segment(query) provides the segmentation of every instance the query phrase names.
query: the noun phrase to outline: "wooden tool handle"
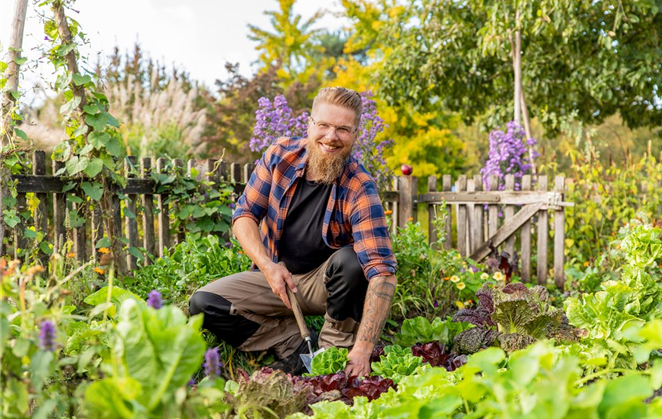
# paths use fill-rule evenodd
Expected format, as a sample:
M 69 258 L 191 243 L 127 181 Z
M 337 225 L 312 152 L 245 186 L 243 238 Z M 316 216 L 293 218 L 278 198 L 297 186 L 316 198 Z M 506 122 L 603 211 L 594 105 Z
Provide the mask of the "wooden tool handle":
M 302 312 L 297 300 L 296 295 L 292 292 L 286 283 L 286 288 L 289 300 L 297 322 L 301 335 L 304 339 L 308 339 L 310 337 L 310 333 L 308 327 L 306 326 L 305 319 Z M 283 261 L 277 263 L 284 267 L 286 267 Z

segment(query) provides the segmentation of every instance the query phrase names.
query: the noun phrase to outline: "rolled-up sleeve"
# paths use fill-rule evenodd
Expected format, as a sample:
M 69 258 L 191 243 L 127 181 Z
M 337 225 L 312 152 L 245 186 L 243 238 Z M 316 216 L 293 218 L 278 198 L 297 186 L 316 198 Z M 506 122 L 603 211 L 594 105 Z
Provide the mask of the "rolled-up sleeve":
M 354 249 L 368 281 L 376 276 L 395 274 L 397 266 L 388 233 L 388 228 L 382 204 L 378 194 L 376 185 L 372 182 L 363 184 L 352 204 L 352 211 L 350 217 L 354 242 Z
M 239 199 L 232 217 L 232 223 L 242 217 L 248 217 L 253 219 L 259 224 L 267 212 L 269 198 L 272 182 L 272 175 L 269 164 L 273 150 L 273 144 L 267 150 L 257 164 L 249 180 L 243 193 Z

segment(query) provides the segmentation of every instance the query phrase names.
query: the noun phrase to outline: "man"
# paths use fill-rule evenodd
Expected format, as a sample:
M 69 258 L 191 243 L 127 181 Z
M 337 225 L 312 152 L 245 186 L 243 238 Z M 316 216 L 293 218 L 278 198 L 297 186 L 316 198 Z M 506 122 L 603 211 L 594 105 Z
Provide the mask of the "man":
M 319 336 L 319 347 L 326 348 L 333 346 L 350 348 L 346 373 L 360 377 L 370 373 L 370 356 L 388 316 L 396 284 L 396 262 L 393 255 L 384 213 L 375 182 L 351 154 L 357 135 L 362 109 L 361 97 L 354 91 L 339 87 L 320 89 L 313 103 L 307 139 L 281 138 L 271 145 L 259 161 L 233 214 L 233 230 L 245 252 L 254 263 L 253 270 L 225 277 L 205 286 L 193 294 L 190 301 L 190 314 L 204 313 L 204 327 L 240 350 L 251 351 L 273 349 L 279 359 L 271 366 L 293 374 L 306 372 L 299 355 L 308 351 L 296 324 L 285 287 L 289 287 L 296 295 L 304 315 L 324 315 L 325 321 Z

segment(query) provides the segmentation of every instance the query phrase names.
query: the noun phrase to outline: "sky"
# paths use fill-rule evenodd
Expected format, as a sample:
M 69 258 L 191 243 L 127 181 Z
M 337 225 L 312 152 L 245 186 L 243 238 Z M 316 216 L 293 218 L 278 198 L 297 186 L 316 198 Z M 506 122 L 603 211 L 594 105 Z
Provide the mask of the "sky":
M 154 59 L 169 65 L 174 64 L 190 73 L 192 79 L 197 80 L 211 87 L 216 79 L 227 77 L 224 67 L 225 62 L 240 63 L 240 73 L 247 76 L 255 72 L 251 65 L 258 57 L 254 42 L 248 39 L 248 23 L 271 31 L 270 18 L 262 13 L 266 10 L 278 10 L 277 0 L 144 0 L 77 0 L 73 7 L 78 13 L 69 12 L 70 16 L 79 22 L 91 43 L 81 51 L 90 57 L 89 64 L 96 64 L 98 55 L 102 64 L 109 62 L 108 57 L 117 45 L 121 51 L 132 50 L 136 40 L 140 43 L 143 51 Z M 35 11 L 34 0 L 29 0 L 28 15 L 25 28 L 23 45 L 24 55 L 33 64 L 42 54 L 33 48 L 44 43 L 43 26 Z M 14 0 L 0 0 L 0 37 L 4 56 L 10 37 L 10 28 L 14 12 Z M 294 7 L 295 12 L 307 19 L 323 6 L 331 12 L 341 10 L 340 1 L 322 2 L 311 0 L 298 0 Z M 38 82 L 42 77 L 49 78 L 53 70 L 49 63 L 43 60 L 34 71 L 27 70 L 21 86 L 26 87 Z M 314 27 L 335 30 L 347 25 L 346 21 L 327 13 Z M 29 100 L 37 94 L 26 92 Z

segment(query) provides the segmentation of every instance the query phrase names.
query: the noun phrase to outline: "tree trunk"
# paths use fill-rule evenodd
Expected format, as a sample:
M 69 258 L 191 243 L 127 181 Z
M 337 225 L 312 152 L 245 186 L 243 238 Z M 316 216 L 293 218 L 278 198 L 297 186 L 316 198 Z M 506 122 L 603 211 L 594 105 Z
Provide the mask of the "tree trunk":
M 521 91 L 521 98 L 522 118 L 526 134 L 528 151 L 529 151 L 529 159 L 532 169 L 532 174 L 535 175 L 537 174 L 536 166 L 534 158 L 534 145 L 529 145 L 528 140 L 532 138 L 532 134 L 530 126 L 530 120 L 526 104 L 525 97 L 523 89 Z
M 115 218 L 112 216 L 113 212 L 113 207 L 110 199 L 102 199 L 99 203 L 101 208 L 105 233 L 111 240 L 111 249 L 113 261 L 121 276 L 127 273 L 126 259 L 123 255 L 122 244 L 117 236 L 116 232 L 121 230 L 121 226 L 117 226 Z M 71 33 L 65 15 L 63 3 L 60 1 L 55 1 L 52 6 L 58 31 L 62 44 L 68 44 L 73 42 Z M 87 103 L 85 90 L 83 86 L 76 86 L 72 81 L 71 86 L 75 96 L 81 97 L 81 101 L 78 107 L 80 123 L 85 125 L 83 108 Z M 75 53 L 72 49 L 66 56 L 68 70 L 72 74 L 79 74 Z M 88 125 L 88 132 L 85 137 L 94 129 Z M 109 191 L 108 186 L 104 184 L 104 190 Z
M 19 70 L 20 65 L 15 62 L 21 57 L 21 52 L 25 21 L 27 12 L 28 0 L 16 0 L 15 5 L 14 17 L 12 23 L 10 42 L 8 46 L 6 76 L 7 74 L 6 93 L 2 100 L 2 105 L 3 113 L 2 118 L 3 128 L 2 145 L 7 145 L 13 133 L 11 129 L 13 122 L 11 118 L 12 111 L 16 103 L 16 99 L 10 94 L 18 90 Z
M 522 91 L 521 68 L 521 31 L 516 31 L 514 41 L 512 36 L 510 37 L 512 46 L 514 77 L 514 120 L 517 124 L 521 124 L 521 97 Z M 516 16 L 520 16 L 518 12 Z

